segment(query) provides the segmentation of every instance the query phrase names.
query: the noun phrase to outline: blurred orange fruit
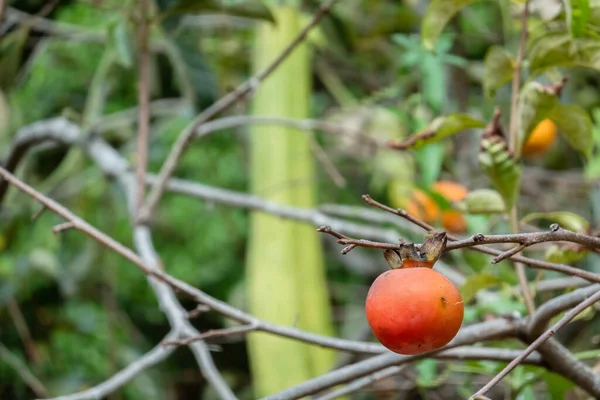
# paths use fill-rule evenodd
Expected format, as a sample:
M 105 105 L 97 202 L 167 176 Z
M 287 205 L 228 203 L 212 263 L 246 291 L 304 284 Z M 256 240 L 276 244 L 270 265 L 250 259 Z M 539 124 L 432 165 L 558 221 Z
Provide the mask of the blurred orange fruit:
M 446 210 L 442 212 L 434 199 L 422 191 L 417 189 L 414 192 L 411 199 L 406 208 L 407 212 L 415 217 L 428 223 L 436 223 L 440 222 L 446 231 L 453 233 L 464 233 L 467 229 L 467 225 L 463 216 L 460 212 L 453 210 Z M 438 181 L 433 185 L 432 189 L 443 197 L 449 202 L 454 202 L 462 200 L 468 194 L 468 190 L 460 184 L 450 181 Z
M 536 126 L 523 146 L 522 153 L 525 156 L 534 156 L 543 154 L 550 148 L 556 139 L 557 131 L 556 123 L 549 119 L 544 119 Z

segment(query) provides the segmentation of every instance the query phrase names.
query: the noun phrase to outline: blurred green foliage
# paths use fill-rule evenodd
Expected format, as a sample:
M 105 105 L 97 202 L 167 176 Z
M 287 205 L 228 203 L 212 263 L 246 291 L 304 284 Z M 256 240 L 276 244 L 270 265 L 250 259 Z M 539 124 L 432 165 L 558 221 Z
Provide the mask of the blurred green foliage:
M 311 117 L 356 128 L 377 139 L 401 141 L 427 128 L 440 135 L 411 153 L 369 148 L 348 136 L 318 135 L 316 139 L 346 183 L 337 185 L 323 160 L 318 165 L 319 203 L 359 204 L 363 192 L 389 203 L 405 204 L 415 186 L 426 191 L 438 179 L 456 180 L 471 189 L 496 189 L 494 212 L 468 216 L 469 232 L 508 232 L 508 223 L 498 211 L 497 192 L 505 203 L 515 200 L 524 223 L 542 228 L 555 221 L 580 231 L 595 230 L 600 222 L 600 194 L 596 180 L 600 175 L 599 14 L 598 2 L 571 1 L 562 12 L 548 16 L 532 11 L 525 67 L 521 141 L 542 118 L 553 118 L 561 136 L 544 157 L 508 161 L 518 172 L 510 179 L 497 179 L 494 173 L 507 163 L 507 151 L 494 152 L 496 169 L 488 176 L 477 165 L 481 121 L 489 121 L 496 106 L 503 110 L 502 125 L 508 127 L 511 80 L 517 52 L 520 21 L 512 16 L 517 2 L 500 1 L 444 0 L 396 2 L 380 1 L 342 1 L 307 39 L 313 50 Z M 54 396 L 96 385 L 153 347 L 170 329 L 143 275 L 128 263 L 77 232 L 50 233 L 60 219 L 46 211 L 33 223 L 31 218 L 41 206 L 12 188 L 0 208 L 0 342 L 28 366 Z M 106 131 L 99 129 L 104 117 L 137 106 L 135 1 L 59 1 L 46 10 L 44 0 L 12 0 L 8 6 L 30 14 L 46 12 L 45 20 L 57 30 L 47 30 L 38 22 L 1 23 L 0 56 L 0 155 L 3 160 L 18 129 L 37 121 L 62 115 L 86 127 L 85 135 L 100 134 L 129 161 L 134 161 L 136 126 L 134 118 Z M 180 5 L 179 13 L 161 14 L 152 31 L 152 99 L 181 98 L 184 106 L 152 118 L 149 171 L 157 172 L 177 136 L 196 114 L 249 76 L 256 19 L 269 19 L 270 14 L 261 1 L 227 2 L 229 8 L 215 9 L 216 2 L 197 2 L 192 11 L 183 1 L 157 0 L 160 14 Z M 169 193 L 162 200 L 153 225 L 155 245 L 168 272 L 237 307 L 246 308 L 244 265 L 249 232 L 248 211 Z M 50 145 L 28 153 L 16 174 L 124 244 L 132 248 L 131 223 L 121 189 L 79 151 Z M 465 324 L 525 311 L 513 267 L 508 261 L 492 266 L 490 256 L 459 250 L 441 260 L 467 278 L 461 288 L 466 301 Z M 176 171 L 177 177 L 241 192 L 249 191 L 247 126 L 206 137 L 189 148 Z M 326 241 L 327 273 L 336 330 L 350 339 L 364 328 L 363 301 L 367 288 L 384 264 L 379 252 L 356 250 L 342 259 L 337 248 Z M 216 399 L 188 351 L 183 349 L 120 389 L 113 399 Z M 476 377 L 493 375 L 505 365 L 489 361 L 451 362 L 424 360 L 415 365 L 414 387 L 407 389 L 410 399 L 467 397 L 478 383 Z M 536 367 L 520 367 L 505 381 L 510 398 L 564 398 L 572 383 Z M 242 399 L 254 398 L 245 341 L 211 343 L 216 364 Z M 598 255 L 560 245 L 530 249 L 525 254 L 598 272 Z M 600 334 L 599 320 L 593 309 L 557 335 L 567 346 L 581 352 Z M 14 368 L 0 358 L 0 398 L 20 400 L 35 397 Z M 227 326 L 228 322 L 211 312 L 193 321 L 200 331 Z M 557 81 L 565 74 L 570 78 L 560 97 L 544 94 L 540 87 Z M 386 393 L 385 385 L 357 393 L 356 399 L 378 398 Z M 553 273 L 527 270 L 531 282 L 559 276 Z M 34 341 L 29 344 L 17 326 L 21 313 Z M 403 238 L 422 242 L 422 234 L 400 229 Z M 495 342 L 490 346 L 521 348 L 517 341 Z M 537 293 L 538 303 L 565 291 Z M 246 114 L 246 104 L 234 107 L 231 114 Z M 598 353 L 582 353 L 587 362 L 596 362 Z M 302 10 L 313 13 L 317 2 L 306 2 Z M 437 199 L 443 209 L 452 206 L 443 199 Z

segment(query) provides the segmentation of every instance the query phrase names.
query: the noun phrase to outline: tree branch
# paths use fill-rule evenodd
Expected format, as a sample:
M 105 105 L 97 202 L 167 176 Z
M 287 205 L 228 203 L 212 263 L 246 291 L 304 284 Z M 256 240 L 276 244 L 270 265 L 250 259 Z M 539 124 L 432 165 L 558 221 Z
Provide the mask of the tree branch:
M 546 341 L 555 335 L 557 331 L 569 322 L 584 310 L 600 300 L 600 290 L 590 297 L 565 314 L 560 320 L 528 346 L 520 355 L 513 360 L 487 384 L 474 394 L 471 398 L 473 399 L 477 396 L 485 395 L 490 389 L 498 383 L 509 373 L 522 362 L 530 354 Z M 598 377 L 588 386 L 583 388 L 598 399 L 600 396 L 600 377 Z
M 532 316 L 528 326 L 528 331 L 527 333 L 529 337 L 538 337 L 546 328 L 551 319 L 562 312 L 575 306 L 600 290 L 600 285 L 596 284 L 588 287 L 578 289 L 572 292 L 561 295 L 549 300 L 539 307 L 534 315 Z
M 157 297 L 164 301 L 171 298 L 176 300 L 172 291 L 167 294 L 165 285 L 158 285 L 157 280 L 166 284 L 200 303 L 208 306 L 215 311 L 231 319 L 247 324 L 256 324 L 258 330 L 275 334 L 325 347 L 341 350 L 375 354 L 385 351 L 383 347 L 376 344 L 351 341 L 309 333 L 298 329 L 281 326 L 269 323 L 256 318 L 240 310 L 212 297 L 184 282 L 165 273 L 158 266 L 158 258 L 149 242 L 149 232 L 147 228 L 137 228 L 135 238 L 136 244 L 141 257 L 128 248 L 73 214 L 65 208 L 19 180 L 0 166 L 0 176 L 25 193 L 39 201 L 49 210 L 73 223 L 74 228 L 82 232 L 94 240 L 119 254 L 135 265 L 146 274 L 156 279 L 151 281 L 153 288 L 159 287 L 164 292 Z M 103 149 L 99 148 L 102 143 L 95 139 L 94 145 L 90 146 L 91 157 L 97 157 L 100 152 L 115 151 L 106 144 Z M 110 168 L 119 167 L 120 157 L 116 152 L 103 160 L 104 167 Z M 175 327 L 183 322 L 173 313 L 166 314 Z M 147 260 L 156 260 L 152 267 L 147 264 Z M 166 304 L 160 304 L 164 311 Z M 120 167 L 127 168 L 126 164 Z M 183 318 L 188 314 L 184 313 Z
M 184 339 L 163 341 L 162 344 L 164 346 L 176 346 L 187 345 L 193 342 L 198 341 L 204 340 L 208 338 L 228 336 L 236 335 L 241 334 L 246 334 L 256 329 L 256 325 L 243 325 L 229 328 L 221 329 L 210 330 L 199 335 L 194 337 L 189 337 Z
M 454 360 L 462 361 L 467 360 L 507 361 L 519 356 L 521 352 L 519 350 L 515 350 L 496 348 L 474 347 L 465 346 L 454 349 L 445 350 L 433 356 L 432 358 L 449 361 Z M 366 376 L 349 382 L 346 386 L 331 392 L 315 398 L 315 400 L 331 400 L 339 398 L 371 385 L 380 380 L 399 374 L 407 365 L 404 364 L 397 366 L 388 367 Z M 543 366 L 543 359 L 537 354 L 532 354 L 525 359 L 524 364 Z
M 412 356 L 405 356 L 388 352 L 348 366 L 330 372 L 264 398 L 263 400 L 285 400 L 301 398 L 352 380 L 357 379 L 395 365 L 400 365 L 420 359 L 434 356 L 447 349 L 488 340 L 493 340 L 514 335 L 518 329 L 518 323 L 501 319 L 474 325 L 462 329 L 450 344 L 439 350 Z
M 529 265 L 535 268 L 552 270 L 583 278 L 592 282 L 600 283 L 600 275 L 562 264 L 555 264 L 514 255 L 505 256 L 514 260 L 523 260 Z M 342 251 L 344 254 L 352 250 L 353 246 L 359 246 L 369 248 L 399 250 L 404 242 L 390 243 L 375 242 L 368 240 L 350 238 L 337 232 L 329 226 L 322 226 L 318 230 L 336 237 L 339 244 L 348 245 Z M 476 250 L 482 250 L 477 241 L 477 238 L 485 238 L 480 234 L 474 236 L 475 239 L 468 239 L 459 244 L 461 246 L 453 246 L 454 242 L 448 242 L 445 251 L 450 251 L 459 248 L 470 248 Z M 493 243 L 514 243 L 514 240 L 521 240 L 521 235 L 531 235 L 529 234 L 517 234 L 516 238 L 512 239 L 513 234 L 505 235 L 490 235 L 486 237 Z M 496 255 L 502 256 L 505 252 L 490 248 L 485 248 L 483 252 Z M 566 238 L 572 238 L 570 234 L 579 235 L 569 231 L 564 231 L 569 233 L 563 236 Z M 546 232 L 539 232 L 532 235 L 540 234 L 540 238 L 546 238 Z M 448 238 L 452 237 L 448 234 Z

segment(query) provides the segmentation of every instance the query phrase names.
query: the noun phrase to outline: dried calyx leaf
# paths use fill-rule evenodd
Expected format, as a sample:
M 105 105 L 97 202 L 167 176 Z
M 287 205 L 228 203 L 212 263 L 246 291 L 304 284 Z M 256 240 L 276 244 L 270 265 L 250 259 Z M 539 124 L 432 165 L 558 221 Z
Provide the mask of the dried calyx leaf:
M 398 269 L 402 267 L 402 259 L 397 251 L 393 250 L 386 250 L 384 253 L 384 257 L 386 260 L 391 269 Z
M 401 244 L 398 250 L 386 250 L 383 255 L 391 269 L 418 267 L 427 267 L 432 268 L 435 263 L 443 253 L 445 249 L 447 241 L 447 236 L 445 232 L 435 234 L 426 240 L 423 244 L 419 246 L 414 243 Z
M 435 263 L 440 257 L 444 251 L 447 243 L 447 235 L 445 232 L 441 232 L 435 234 L 424 242 L 420 249 L 421 254 L 428 262 Z
M 561 80 L 553 84 L 543 86 L 542 89 L 546 94 L 553 95 L 559 97 L 561 97 L 560 96 L 565 85 L 568 80 L 568 76 L 564 76 Z

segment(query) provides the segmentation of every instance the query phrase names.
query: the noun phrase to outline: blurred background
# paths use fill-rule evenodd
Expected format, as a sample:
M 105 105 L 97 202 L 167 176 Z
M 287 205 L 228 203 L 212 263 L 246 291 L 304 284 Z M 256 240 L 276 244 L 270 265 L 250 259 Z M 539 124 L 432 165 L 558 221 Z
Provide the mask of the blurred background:
M 338 3 L 294 54 L 260 86 L 255 96 L 234 106 L 227 115 L 246 115 L 250 118 L 192 143 L 175 172 L 178 178 L 234 191 L 389 232 L 391 236 L 421 242 L 424 232 L 392 216 L 366 214 L 360 195 L 365 194 L 394 207 L 405 207 L 438 227 L 461 234 L 510 232 L 504 214 L 469 215 L 451 211 L 451 202 L 463 199 L 465 191 L 491 187 L 477 163 L 481 130 L 477 124 L 448 139 L 413 151 L 396 151 L 372 144 L 391 139 L 400 141 L 426 128 L 437 116 L 463 112 L 487 124 L 497 106 L 503 110 L 502 122 L 508 127 L 510 78 L 484 83 L 486 56 L 494 46 L 501 46 L 514 56 L 518 45 L 520 4 L 506 1 L 476 2 L 461 9 L 428 49 L 421 39 L 421 23 L 429 3 L 425 0 L 389 1 L 346 0 Z M 72 230 L 55 236 L 50 230 L 63 220 L 47 211 L 32 222 L 41 205 L 11 187 L 0 207 L 0 398 L 17 400 L 71 393 L 102 382 L 160 342 L 170 329 L 143 274 L 119 256 Z M 152 220 L 153 239 L 167 272 L 234 306 L 270 321 L 319 333 L 357 340 L 373 340 L 364 317 L 364 298 L 373 279 L 387 267 L 379 250 L 356 249 L 344 257 L 334 240 L 315 233 L 315 222 L 296 222 L 207 199 L 167 193 Z M 137 50 L 138 2 L 131 0 L 9 0 L 0 20 L 0 160 L 6 161 L 19 130 L 37 121 L 61 116 L 80 126 L 82 135 L 100 135 L 130 163 L 136 162 Z M 150 40 L 152 109 L 149 171 L 156 174 L 178 135 L 200 111 L 265 67 L 288 44 L 318 9 L 318 2 L 198 1 L 156 0 Z M 548 227 L 547 212 L 570 211 L 571 222 L 595 228 L 600 217 L 600 155 L 594 153 L 588 162 L 571 148 L 552 124 L 540 151 L 525 154 L 519 208 L 523 231 Z M 16 175 L 129 247 L 133 247 L 131 223 L 123 190 L 76 146 L 39 146 L 19 162 Z M 208 340 L 216 364 L 240 399 L 256 399 L 360 358 L 255 333 Z M 355 392 L 352 399 L 463 399 L 503 367 L 502 363 L 483 361 L 459 362 L 424 360 L 392 377 Z M 464 324 L 525 311 L 513 267 L 508 261 L 492 266 L 487 255 L 457 250 L 441 259 L 439 267 L 459 285 L 467 304 Z M 139 375 L 108 399 L 216 399 L 188 349 L 180 348 L 169 359 Z M 562 399 L 572 385 L 542 369 L 519 366 L 497 390 L 506 399 Z M 597 124 L 600 114 L 600 75 L 591 68 L 573 68 L 562 96 L 563 101 L 583 107 Z M 600 322 L 592 308 L 559 334 L 561 340 L 578 353 L 599 342 Z M 598 256 L 560 245 L 540 245 L 525 255 L 570 264 L 598 272 Z M 561 2 L 532 2 L 531 35 L 542 35 L 564 19 Z M 214 312 L 204 312 L 192 321 L 201 332 L 233 325 Z M 308 133 L 292 122 L 309 119 L 327 125 Z M 527 270 L 532 281 L 559 277 L 551 273 Z M 541 290 L 536 297 L 540 302 L 565 291 Z M 551 73 L 537 78 L 544 84 L 556 81 Z M 491 345 L 521 348 L 515 340 Z M 582 355 L 595 364 L 597 349 Z M 594 124 L 594 144 L 600 141 L 600 126 Z M 183 306 L 192 310 L 196 305 L 183 298 Z

